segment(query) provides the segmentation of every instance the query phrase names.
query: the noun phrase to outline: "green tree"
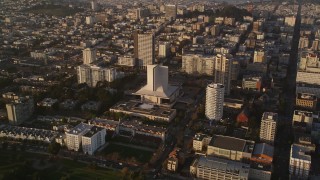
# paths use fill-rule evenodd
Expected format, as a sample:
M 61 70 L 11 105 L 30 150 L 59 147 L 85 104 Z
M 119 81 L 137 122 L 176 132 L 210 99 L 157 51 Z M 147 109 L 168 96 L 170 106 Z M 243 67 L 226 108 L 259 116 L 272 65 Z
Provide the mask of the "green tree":
M 55 142 L 53 142 L 49 145 L 48 150 L 48 152 L 54 155 L 58 154 L 58 152 L 59 152 L 61 147 L 59 143 Z

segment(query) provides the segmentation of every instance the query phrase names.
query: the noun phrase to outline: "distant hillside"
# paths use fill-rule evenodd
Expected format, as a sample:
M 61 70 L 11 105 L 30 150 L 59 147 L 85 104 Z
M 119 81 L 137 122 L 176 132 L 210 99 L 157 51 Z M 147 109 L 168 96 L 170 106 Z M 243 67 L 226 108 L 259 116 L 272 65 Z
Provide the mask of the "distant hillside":
M 232 5 L 227 5 L 221 9 L 216 10 L 216 12 L 211 11 L 213 10 L 208 10 L 204 12 L 194 11 L 195 12 L 190 12 L 184 15 L 184 18 L 192 18 L 197 17 L 200 15 L 204 15 L 212 17 L 209 19 L 213 19 L 216 17 L 221 17 L 219 16 L 228 17 L 232 17 L 236 19 L 237 21 L 241 21 L 243 20 L 243 16 L 249 16 L 253 15 L 250 13 L 245 9 L 240 9 Z
M 76 14 L 78 12 L 82 11 L 82 9 L 76 8 L 72 8 L 67 6 L 57 5 L 40 5 L 24 10 L 23 12 L 29 13 L 40 14 L 44 14 L 52 16 L 57 16 L 62 17 Z
M 226 17 L 230 17 L 234 18 L 238 21 L 242 21 L 243 20 L 243 16 L 249 16 L 253 15 L 250 13 L 245 9 L 240 9 L 234 6 L 230 5 L 229 5 L 227 6 L 226 6 L 222 9 L 221 10 L 217 10 L 214 15 L 214 17 L 221 17 L 219 16 Z

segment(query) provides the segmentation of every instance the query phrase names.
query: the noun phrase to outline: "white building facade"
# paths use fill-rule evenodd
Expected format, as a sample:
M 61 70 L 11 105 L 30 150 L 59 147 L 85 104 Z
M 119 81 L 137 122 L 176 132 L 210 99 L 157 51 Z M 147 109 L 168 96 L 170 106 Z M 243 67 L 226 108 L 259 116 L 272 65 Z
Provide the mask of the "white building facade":
M 214 120 L 218 121 L 222 118 L 223 114 L 223 110 L 224 94 L 224 86 L 225 85 L 212 83 L 213 84 L 209 84 L 206 89 L 206 96 L 205 113 L 206 117 L 210 120 Z

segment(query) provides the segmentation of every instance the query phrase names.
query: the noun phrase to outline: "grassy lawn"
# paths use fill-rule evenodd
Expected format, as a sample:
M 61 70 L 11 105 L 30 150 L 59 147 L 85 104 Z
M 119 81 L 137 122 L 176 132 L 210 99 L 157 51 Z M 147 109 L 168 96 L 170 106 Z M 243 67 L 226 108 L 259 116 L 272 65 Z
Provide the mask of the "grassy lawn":
M 38 14 L 44 14 L 52 16 L 59 16 L 61 17 L 73 15 L 76 13 L 81 11 L 80 9 L 67 7 L 68 6 L 54 5 L 39 5 L 26 10 L 23 12 Z
M 63 177 L 67 177 L 67 179 L 111 179 L 109 180 L 115 179 L 115 180 L 120 178 L 120 172 L 117 172 L 97 167 L 94 169 L 91 168 L 86 164 L 65 159 L 48 160 L 48 156 L 25 152 L 15 152 L 4 150 L 0 150 L 0 180 L 8 173 L 12 174 L 9 179 L 21 179 L 21 175 L 25 179 L 33 179 L 34 176 L 36 176 L 40 179 L 53 180 L 60 179 Z M 15 173 L 9 173 L 13 171 Z
M 149 162 L 149 161 L 153 155 L 153 152 L 144 150 L 137 149 L 129 147 L 111 143 L 111 144 L 106 147 L 101 153 L 104 155 L 109 156 L 111 156 L 116 153 L 120 159 L 124 160 L 133 158 L 137 160 L 138 162 L 143 163 Z

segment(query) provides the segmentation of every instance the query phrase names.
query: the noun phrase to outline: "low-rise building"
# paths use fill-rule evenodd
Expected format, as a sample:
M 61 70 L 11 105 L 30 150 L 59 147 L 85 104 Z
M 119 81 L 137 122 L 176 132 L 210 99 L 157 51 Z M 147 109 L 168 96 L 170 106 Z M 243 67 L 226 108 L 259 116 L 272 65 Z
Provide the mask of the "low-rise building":
M 57 132 L 48 130 L 32 128 L 23 127 L 7 125 L 1 125 L 0 128 L 0 137 L 4 137 L 16 139 L 21 139 L 42 141 L 48 143 L 52 142 L 57 136 L 58 134 Z
M 207 148 L 210 141 L 211 141 L 211 137 L 207 136 L 208 135 L 198 133 L 198 135 L 197 133 L 193 139 L 193 148 L 196 152 L 197 153 L 205 154 Z
M 298 110 L 294 110 L 293 117 L 293 125 L 296 122 L 306 123 L 307 127 L 307 130 L 310 131 L 312 127 L 313 121 L 314 118 L 318 118 L 318 116 L 313 114 L 313 112 Z
M 200 179 L 208 179 L 206 180 L 215 179 L 237 179 L 246 180 L 249 178 L 249 174 L 250 166 L 247 164 L 235 161 L 228 160 L 215 157 L 210 157 L 200 156 L 200 158 L 195 160 L 191 165 L 190 168 L 190 174 Z
M 245 162 L 249 161 L 252 155 L 253 150 L 255 142 L 237 138 L 233 137 L 217 135 L 213 136 L 209 144 L 208 145 L 207 151 L 207 155 L 219 157 L 228 159 L 236 161 L 241 161 Z
M 317 98 L 314 94 L 302 93 L 297 93 L 296 100 L 296 106 L 305 108 L 313 110 L 316 110 L 317 104 Z
M 262 77 L 258 76 L 254 77 L 250 76 L 244 76 L 242 80 L 242 88 L 245 89 L 257 91 L 260 91 L 261 89 L 262 81 Z
M 176 114 L 176 110 L 167 107 L 163 107 L 151 104 L 142 103 L 139 101 L 130 101 L 126 102 L 120 102 L 115 105 L 109 109 L 111 112 L 115 112 L 127 114 L 134 117 L 145 118 L 147 118 L 151 120 L 161 121 L 165 121 L 169 122 L 175 118 Z

